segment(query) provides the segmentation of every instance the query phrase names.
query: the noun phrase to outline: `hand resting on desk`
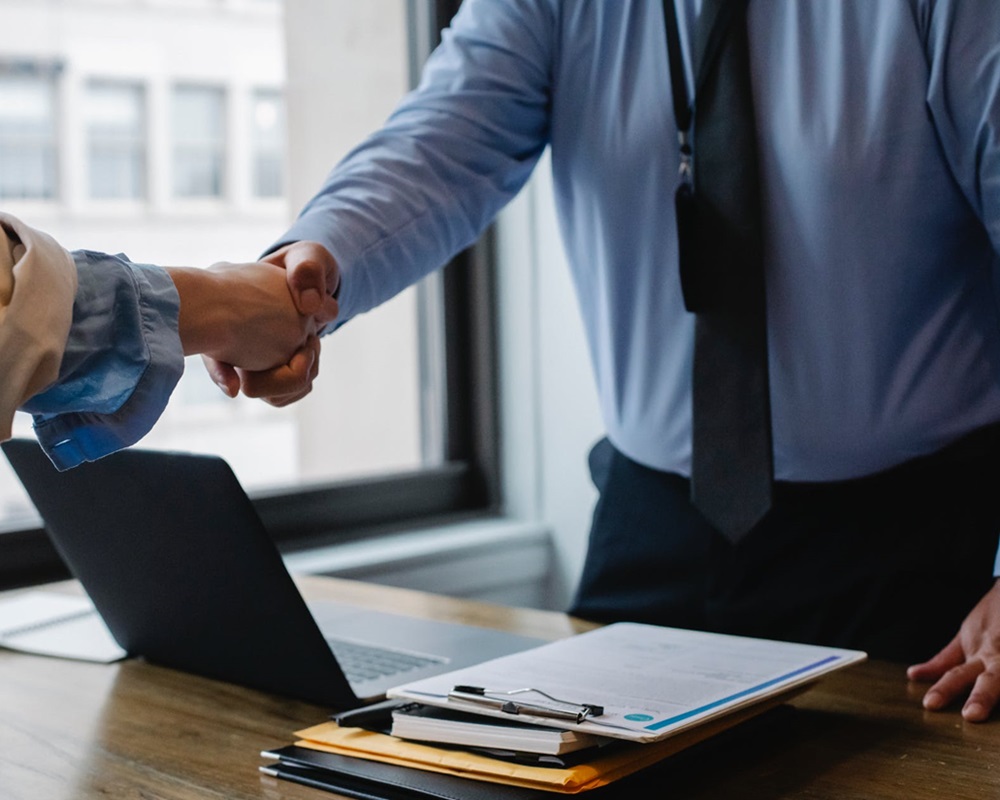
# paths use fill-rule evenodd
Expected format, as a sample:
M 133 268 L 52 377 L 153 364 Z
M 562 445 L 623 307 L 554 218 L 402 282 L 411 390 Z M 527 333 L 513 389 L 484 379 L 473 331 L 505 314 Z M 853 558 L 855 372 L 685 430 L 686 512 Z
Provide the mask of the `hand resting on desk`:
M 1000 701 L 1000 579 L 967 616 L 959 632 L 949 644 L 927 662 L 909 667 L 907 674 L 912 681 L 935 681 L 924 696 L 923 707 L 933 711 L 943 710 L 969 691 L 969 695 L 962 708 L 962 717 L 971 722 L 985 722 Z

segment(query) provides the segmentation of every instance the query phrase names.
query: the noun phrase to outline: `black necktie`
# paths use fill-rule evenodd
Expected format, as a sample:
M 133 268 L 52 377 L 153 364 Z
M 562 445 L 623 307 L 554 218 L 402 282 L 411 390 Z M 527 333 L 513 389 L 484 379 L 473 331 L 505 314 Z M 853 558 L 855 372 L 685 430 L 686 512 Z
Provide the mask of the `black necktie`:
M 692 502 L 713 526 L 733 542 L 749 531 L 770 508 L 773 478 L 759 184 L 746 22 L 746 0 L 705 0 L 695 38 L 696 77 L 693 110 L 693 186 L 682 187 L 687 196 L 679 198 L 678 217 L 682 279 L 687 307 L 696 313 L 692 400 Z M 676 13 L 671 0 L 665 0 L 665 12 Z

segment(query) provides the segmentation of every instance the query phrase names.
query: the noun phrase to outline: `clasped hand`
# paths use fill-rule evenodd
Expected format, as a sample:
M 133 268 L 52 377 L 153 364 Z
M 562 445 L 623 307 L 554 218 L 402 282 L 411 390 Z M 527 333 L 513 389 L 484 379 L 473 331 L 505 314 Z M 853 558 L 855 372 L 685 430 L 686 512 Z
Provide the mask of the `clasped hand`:
M 338 315 L 337 301 L 331 296 L 340 281 L 336 263 L 326 247 L 312 242 L 298 242 L 281 248 L 256 264 L 217 265 L 212 269 L 225 277 L 229 271 L 240 293 L 238 336 L 226 348 L 200 351 L 210 376 L 228 396 L 234 397 L 241 391 L 249 397 L 258 397 L 275 406 L 285 406 L 307 396 L 318 373 L 320 346 L 318 333 Z

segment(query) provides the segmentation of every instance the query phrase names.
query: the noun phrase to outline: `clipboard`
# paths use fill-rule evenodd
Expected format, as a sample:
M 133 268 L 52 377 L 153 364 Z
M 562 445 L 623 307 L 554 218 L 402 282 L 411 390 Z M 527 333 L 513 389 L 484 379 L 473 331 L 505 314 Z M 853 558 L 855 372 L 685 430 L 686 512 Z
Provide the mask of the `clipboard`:
M 618 623 L 453 672 L 390 689 L 388 697 L 497 717 L 569 729 L 634 742 L 656 742 L 763 702 L 795 692 L 825 675 L 867 659 L 866 653 L 859 651 L 631 623 Z

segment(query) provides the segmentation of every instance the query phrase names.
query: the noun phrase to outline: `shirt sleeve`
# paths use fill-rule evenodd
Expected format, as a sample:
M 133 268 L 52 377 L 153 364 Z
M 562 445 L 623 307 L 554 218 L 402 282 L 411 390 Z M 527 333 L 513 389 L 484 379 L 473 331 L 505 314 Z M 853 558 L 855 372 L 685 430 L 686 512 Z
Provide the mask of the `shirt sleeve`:
M 997 256 L 996 265 L 1000 271 L 1000 3 L 970 3 L 959 0 L 938 0 L 922 15 L 930 72 L 928 88 L 928 106 L 953 175 L 968 201 L 983 223 Z
M 72 254 L 77 267 L 79 284 L 74 306 L 72 326 L 57 381 L 22 407 L 33 416 L 37 439 L 58 469 L 64 470 L 134 444 L 149 431 L 163 411 L 184 369 L 183 351 L 178 330 L 179 296 L 167 272 L 155 266 L 134 264 L 124 257 L 79 250 Z
M 938 0 L 922 7 L 918 20 L 924 29 L 930 73 L 928 89 L 928 106 L 953 175 L 972 208 L 979 217 L 995 252 L 994 265 L 995 283 L 1000 288 L 1000 3 L 970 3 L 959 0 Z M 994 575 L 1000 578 L 1000 551 L 994 564 Z
M 319 193 L 307 204 L 298 220 L 272 249 L 299 240 L 319 241 L 331 251 L 341 269 L 338 324 L 389 299 L 475 241 L 494 216 L 524 185 L 548 141 L 554 17 L 553 3 L 534 0 L 466 0 L 427 63 L 420 86 L 403 100 L 384 126 L 353 151 L 330 173 Z

